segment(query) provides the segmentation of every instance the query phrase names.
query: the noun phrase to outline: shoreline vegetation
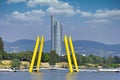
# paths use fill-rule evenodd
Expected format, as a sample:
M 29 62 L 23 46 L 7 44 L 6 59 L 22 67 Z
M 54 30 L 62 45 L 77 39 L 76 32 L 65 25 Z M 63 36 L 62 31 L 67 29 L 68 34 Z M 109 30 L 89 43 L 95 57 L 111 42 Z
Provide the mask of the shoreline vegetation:
M 79 66 L 79 69 L 104 69 L 103 67 L 98 65 L 99 64 L 86 64 L 88 65 L 83 65 Z M 0 69 L 11 69 L 12 68 L 11 65 L 12 60 L 3 60 L 1 61 L 0 62 Z M 68 69 L 68 63 L 66 62 L 57 62 L 54 66 L 55 69 L 56 68 L 64 68 Z M 15 68 L 21 69 L 28 69 L 30 64 L 30 62 L 26 61 L 20 61 L 21 64 L 20 64 L 19 68 L 17 67 Z M 53 66 L 50 65 L 49 62 L 41 62 L 40 68 L 49 68 L 53 67 Z M 114 68 L 105 68 L 106 69 L 120 69 L 120 67 L 115 67 L 117 68 L 112 67 Z M 74 69 L 74 64 L 73 67 Z M 120 65 L 119 63 L 118 65 Z M 96 67 L 96 65 L 97 65 L 97 66 Z
M 11 68 L 11 65 L 10 65 L 12 61 L 13 60 L 2 60 L 0 66 L 0 72 L 28 72 L 29 66 L 30 63 L 27 61 L 21 61 L 21 64 L 19 68 Z M 41 62 L 41 65 L 40 70 L 69 70 L 68 65 L 68 63 L 66 62 L 59 62 L 54 65 L 55 66 L 51 65 L 53 66 L 49 65 L 49 63 L 47 62 Z M 95 67 L 80 66 L 79 65 L 79 70 L 82 72 L 120 72 L 120 68 L 109 68 Z M 96 64 L 89 64 L 93 66 L 94 65 Z M 73 67 L 74 69 L 74 66 Z
M 103 57 L 92 55 L 83 56 L 83 55 L 76 54 L 76 58 L 78 63 L 79 68 L 81 69 L 90 68 L 90 69 L 95 68 L 120 68 L 120 58 L 116 56 Z M 0 68 L 12 68 L 16 67 L 21 68 L 25 68 L 29 67 L 29 63 L 30 64 L 33 52 L 31 51 L 25 51 L 27 52 L 13 53 L 5 53 L 7 52 L 2 53 L 3 55 L 1 59 L 0 60 Z M 45 68 L 50 66 L 51 65 L 55 65 L 55 67 L 60 68 L 68 68 L 67 57 L 66 55 L 62 56 L 58 56 L 55 51 L 51 51 L 50 53 L 43 53 L 41 60 L 42 61 L 41 66 L 42 67 L 44 68 L 45 66 Z M 37 56 L 35 62 L 34 67 L 37 63 Z M 73 59 L 72 62 L 73 64 Z M 74 65 L 73 66 L 74 68 Z
M 110 68 L 120 68 L 120 58 L 116 56 L 103 57 L 92 55 L 85 56 L 77 54 L 76 55 L 77 60 L 79 68 L 80 69 L 84 69 L 89 68 L 89 69 Z M 25 51 L 27 52 L 14 53 L 10 53 L 2 52 L 2 58 L 0 60 L 0 68 L 17 68 L 19 69 L 28 68 L 31 61 L 32 56 L 33 52 L 31 51 Z M 62 56 L 58 56 L 55 51 L 51 51 L 50 53 L 43 53 L 41 61 L 42 61 L 41 66 L 43 68 L 49 68 L 51 64 L 52 65 L 55 65 L 56 68 L 68 68 L 67 57 L 66 55 Z M 34 66 L 37 64 L 37 58 L 36 58 Z M 73 59 L 72 62 L 73 64 Z M 74 64 L 73 67 L 74 69 Z
M 1 68 L 4 69 L 12 68 L 15 69 L 13 68 L 20 69 L 28 69 L 29 67 L 29 65 L 31 61 L 33 53 L 33 51 L 28 51 L 16 53 L 8 53 L 4 51 L 4 44 L 2 40 L 2 38 L 0 38 L 0 70 Z M 94 55 L 85 55 L 77 54 L 76 52 L 75 56 L 76 54 L 77 64 L 78 62 L 79 69 L 87 69 L 85 68 L 94 69 L 98 69 L 109 68 L 107 69 L 112 68 L 120 68 L 120 57 L 118 56 L 112 56 L 102 57 Z M 50 52 L 43 52 L 42 54 L 41 63 L 42 61 L 41 66 L 43 68 L 47 68 L 52 67 L 49 65 L 53 65 L 57 68 L 67 68 L 68 70 L 67 55 L 63 54 L 65 55 L 59 56 L 54 50 Z M 36 59 L 35 62 L 34 67 L 37 63 L 37 57 L 34 59 Z M 73 65 L 73 61 L 71 58 L 72 63 Z M 38 56 L 38 55 L 39 54 L 35 55 Z M 72 59 L 72 54 L 71 57 Z M 74 66 L 73 67 L 74 69 Z
M 116 56 L 103 57 L 92 55 L 85 56 L 77 54 L 76 55 L 76 56 L 79 68 L 84 68 L 82 69 L 87 68 L 120 68 L 120 58 Z M 29 66 L 29 64 L 31 61 L 32 56 L 33 52 L 31 51 L 25 51 L 27 52 L 13 53 L 4 53 L 2 58 L 0 60 L 0 68 L 6 68 L 15 67 L 24 68 Z M 66 55 L 62 56 L 58 56 L 55 52 L 56 51 L 52 51 L 49 53 L 43 53 L 42 57 L 41 61 L 42 60 L 41 68 L 44 64 L 45 66 L 47 62 L 48 64 L 46 67 L 50 65 L 49 64 L 51 65 L 53 65 L 57 64 L 56 67 L 66 68 L 68 67 L 67 62 L 67 57 Z M 36 58 L 34 66 L 35 64 L 36 66 L 37 60 L 37 58 Z M 73 59 L 72 62 L 73 64 Z

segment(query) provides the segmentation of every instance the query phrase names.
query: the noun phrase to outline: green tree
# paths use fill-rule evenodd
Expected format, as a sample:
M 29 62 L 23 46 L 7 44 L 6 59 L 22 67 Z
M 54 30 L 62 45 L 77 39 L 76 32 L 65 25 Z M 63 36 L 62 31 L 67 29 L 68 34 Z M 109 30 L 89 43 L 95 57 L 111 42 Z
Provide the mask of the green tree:
M 0 51 L 0 62 L 2 59 L 2 55 Z
M 0 51 L 0 60 L 2 60 L 2 57 L 3 51 Z
M 6 52 L 2 51 L 2 58 L 3 60 L 7 60 L 8 58 L 8 54 Z
M 7 54 L 7 58 L 8 60 L 19 59 L 18 54 L 16 53 L 7 53 L 6 56 Z
M 13 59 L 11 63 L 11 67 L 19 68 L 21 64 L 20 60 L 18 59 Z
M 105 59 L 104 58 L 104 63 L 107 64 L 114 63 L 114 58 L 110 56 L 111 57 L 109 57 Z
M 18 54 L 18 58 L 22 61 L 29 61 L 30 63 L 32 55 L 33 52 L 31 51 L 27 51 L 25 52 L 21 52 Z
M 77 62 L 79 66 L 82 65 L 82 57 L 81 59 L 82 56 L 78 54 L 76 54 L 76 56 Z
M 116 56 L 114 56 L 114 60 L 116 64 L 120 64 L 120 58 Z
M 65 56 L 59 56 L 59 62 L 67 62 L 67 55 L 63 55 Z
M 4 52 L 4 44 L 1 37 L 0 38 L 0 60 L 4 59 L 3 58 Z
M 55 51 L 56 50 L 52 50 L 50 53 L 50 57 L 49 64 L 51 65 L 55 65 L 56 63 L 57 61 L 58 63 L 58 56 Z
M 92 55 L 89 55 L 88 59 L 89 57 L 89 63 L 97 64 L 101 64 L 102 61 L 103 63 L 103 59 L 101 57 Z
M 81 58 L 81 64 L 83 65 L 89 62 L 88 57 L 84 56 L 79 57 Z
M 4 44 L 1 37 L 0 38 L 0 50 L 3 50 L 4 52 Z
M 43 53 L 42 56 L 42 62 L 48 62 L 50 58 L 49 55 L 51 54 L 47 53 Z

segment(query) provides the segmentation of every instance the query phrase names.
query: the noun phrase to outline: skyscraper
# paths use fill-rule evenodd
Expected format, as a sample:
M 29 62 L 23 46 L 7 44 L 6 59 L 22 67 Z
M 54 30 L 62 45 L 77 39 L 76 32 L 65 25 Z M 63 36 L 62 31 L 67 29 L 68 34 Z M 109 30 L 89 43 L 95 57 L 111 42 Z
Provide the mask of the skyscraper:
M 57 20 L 56 21 L 52 15 L 51 17 L 51 46 L 52 50 L 55 50 L 58 55 L 61 55 L 62 47 L 61 49 L 62 43 L 62 27 L 61 23 Z
M 55 17 L 51 16 L 51 50 L 55 50 L 54 45 L 54 22 L 55 24 L 54 18 Z

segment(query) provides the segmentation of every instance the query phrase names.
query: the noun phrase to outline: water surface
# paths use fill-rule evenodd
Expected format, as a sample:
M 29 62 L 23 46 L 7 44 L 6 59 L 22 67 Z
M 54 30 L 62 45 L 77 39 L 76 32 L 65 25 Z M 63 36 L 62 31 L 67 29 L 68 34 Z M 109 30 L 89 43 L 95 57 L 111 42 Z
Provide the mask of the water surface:
M 63 71 L 57 70 L 53 71 L 55 70 L 43 70 L 45 71 L 41 71 L 40 73 L 34 73 L 36 72 L 31 73 L 27 72 L 0 72 L 0 80 L 120 80 L 120 71 L 119 73 L 113 72 L 86 72 L 72 73 L 68 73 L 68 71 Z

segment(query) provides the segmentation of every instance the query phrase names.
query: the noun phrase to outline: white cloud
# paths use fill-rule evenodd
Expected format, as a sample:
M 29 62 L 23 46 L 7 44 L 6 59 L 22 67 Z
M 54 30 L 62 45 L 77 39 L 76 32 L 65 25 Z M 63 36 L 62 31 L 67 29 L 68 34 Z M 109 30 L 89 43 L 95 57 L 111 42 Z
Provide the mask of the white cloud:
M 83 17 L 87 17 L 91 19 L 91 20 L 86 22 L 91 23 L 109 23 L 113 21 L 120 20 L 120 10 L 119 9 L 107 10 L 109 9 L 105 9 L 103 10 L 96 10 L 96 12 L 94 13 L 86 12 L 78 10 L 77 13 L 78 13 Z
M 76 10 L 76 13 L 81 15 L 83 17 L 91 17 L 92 15 L 92 13 L 84 11 L 78 10 Z
M 26 1 L 28 7 L 32 7 L 41 6 L 47 6 L 46 12 L 49 14 L 53 14 L 62 15 L 60 14 L 65 15 L 73 15 L 77 13 L 76 10 L 74 10 L 73 6 L 70 5 L 66 2 L 61 1 L 57 0 L 17 0 L 19 1 L 15 0 L 7 0 L 10 2 L 14 2 L 15 3 L 19 2 Z M 82 15 L 87 15 L 87 13 L 85 12 L 83 12 Z
M 28 4 L 27 2 L 28 7 L 34 7 L 38 5 L 43 6 L 51 6 L 55 5 L 59 3 L 58 0 L 28 0 Z
M 34 21 L 38 21 L 39 20 L 40 21 L 42 16 L 45 15 L 45 12 L 41 10 L 31 10 L 33 11 L 24 12 L 26 13 L 21 13 L 17 11 L 13 12 L 11 16 L 13 18 L 11 19 L 22 21 L 29 22 Z
M 76 14 L 74 11 L 75 10 L 62 8 L 49 7 L 47 10 L 47 13 L 52 14 L 61 14 L 68 15 L 68 16 Z
M 82 16 L 84 17 L 88 17 L 101 18 L 111 18 L 120 17 L 120 10 L 119 9 L 107 10 L 109 9 L 106 9 L 102 10 L 96 10 L 96 12 L 94 13 L 89 12 L 85 11 L 77 10 L 76 12 Z
M 101 23 L 105 23 L 106 21 L 106 23 L 117 20 L 120 20 L 120 10 L 118 9 L 109 10 L 109 9 L 100 10 L 96 10 L 96 12 L 94 13 L 92 13 L 88 11 L 83 11 L 79 9 L 74 9 L 74 7 L 66 2 L 65 2 L 58 0 L 8 0 L 8 2 L 14 2 L 14 3 L 26 1 L 28 7 L 44 6 L 47 6 L 45 10 L 46 11 L 41 13 L 44 14 L 45 12 L 49 14 L 62 15 L 66 15 L 68 16 L 73 15 L 77 15 L 75 14 L 82 16 L 80 17 L 85 18 L 83 17 L 91 19 L 91 21 L 87 21 L 85 22 L 94 23 L 92 22 L 98 23 L 96 22 Z M 37 16 L 37 14 L 35 14 L 35 11 L 31 12 L 21 13 L 17 12 L 19 13 L 14 13 L 13 16 L 13 18 L 17 19 L 17 18 L 22 21 L 22 20 L 25 21 L 33 20 L 34 22 L 34 19 L 37 19 L 41 17 Z M 34 15 L 32 16 L 29 15 Z
M 22 2 L 26 2 L 28 0 L 7 0 L 8 3 L 17 3 Z
M 29 8 L 30 7 L 34 7 L 38 5 L 43 6 L 48 6 L 47 10 L 46 11 L 50 14 L 60 14 L 71 15 L 75 14 L 75 12 L 73 8 L 74 7 L 70 5 L 66 2 L 64 2 L 57 0 L 29 0 L 27 4 Z
M 40 10 L 31 10 L 33 11 L 29 11 L 22 13 L 21 13 L 17 11 L 15 11 L 11 14 L 7 15 L 5 19 L 1 20 L 0 21 L 1 24 L 31 24 L 38 23 L 39 25 L 42 20 L 42 18 L 46 13 L 44 11 Z M 4 22 L 5 23 L 3 23 L 3 22 Z
M 106 19 L 93 19 L 89 21 L 86 22 L 88 23 L 97 24 L 101 24 L 102 23 L 103 24 L 110 23 L 110 21 Z
M 98 18 L 111 18 L 120 17 L 120 10 L 119 9 L 107 10 L 109 9 L 106 9 L 102 10 L 97 10 L 95 14 L 93 14 L 93 17 Z

